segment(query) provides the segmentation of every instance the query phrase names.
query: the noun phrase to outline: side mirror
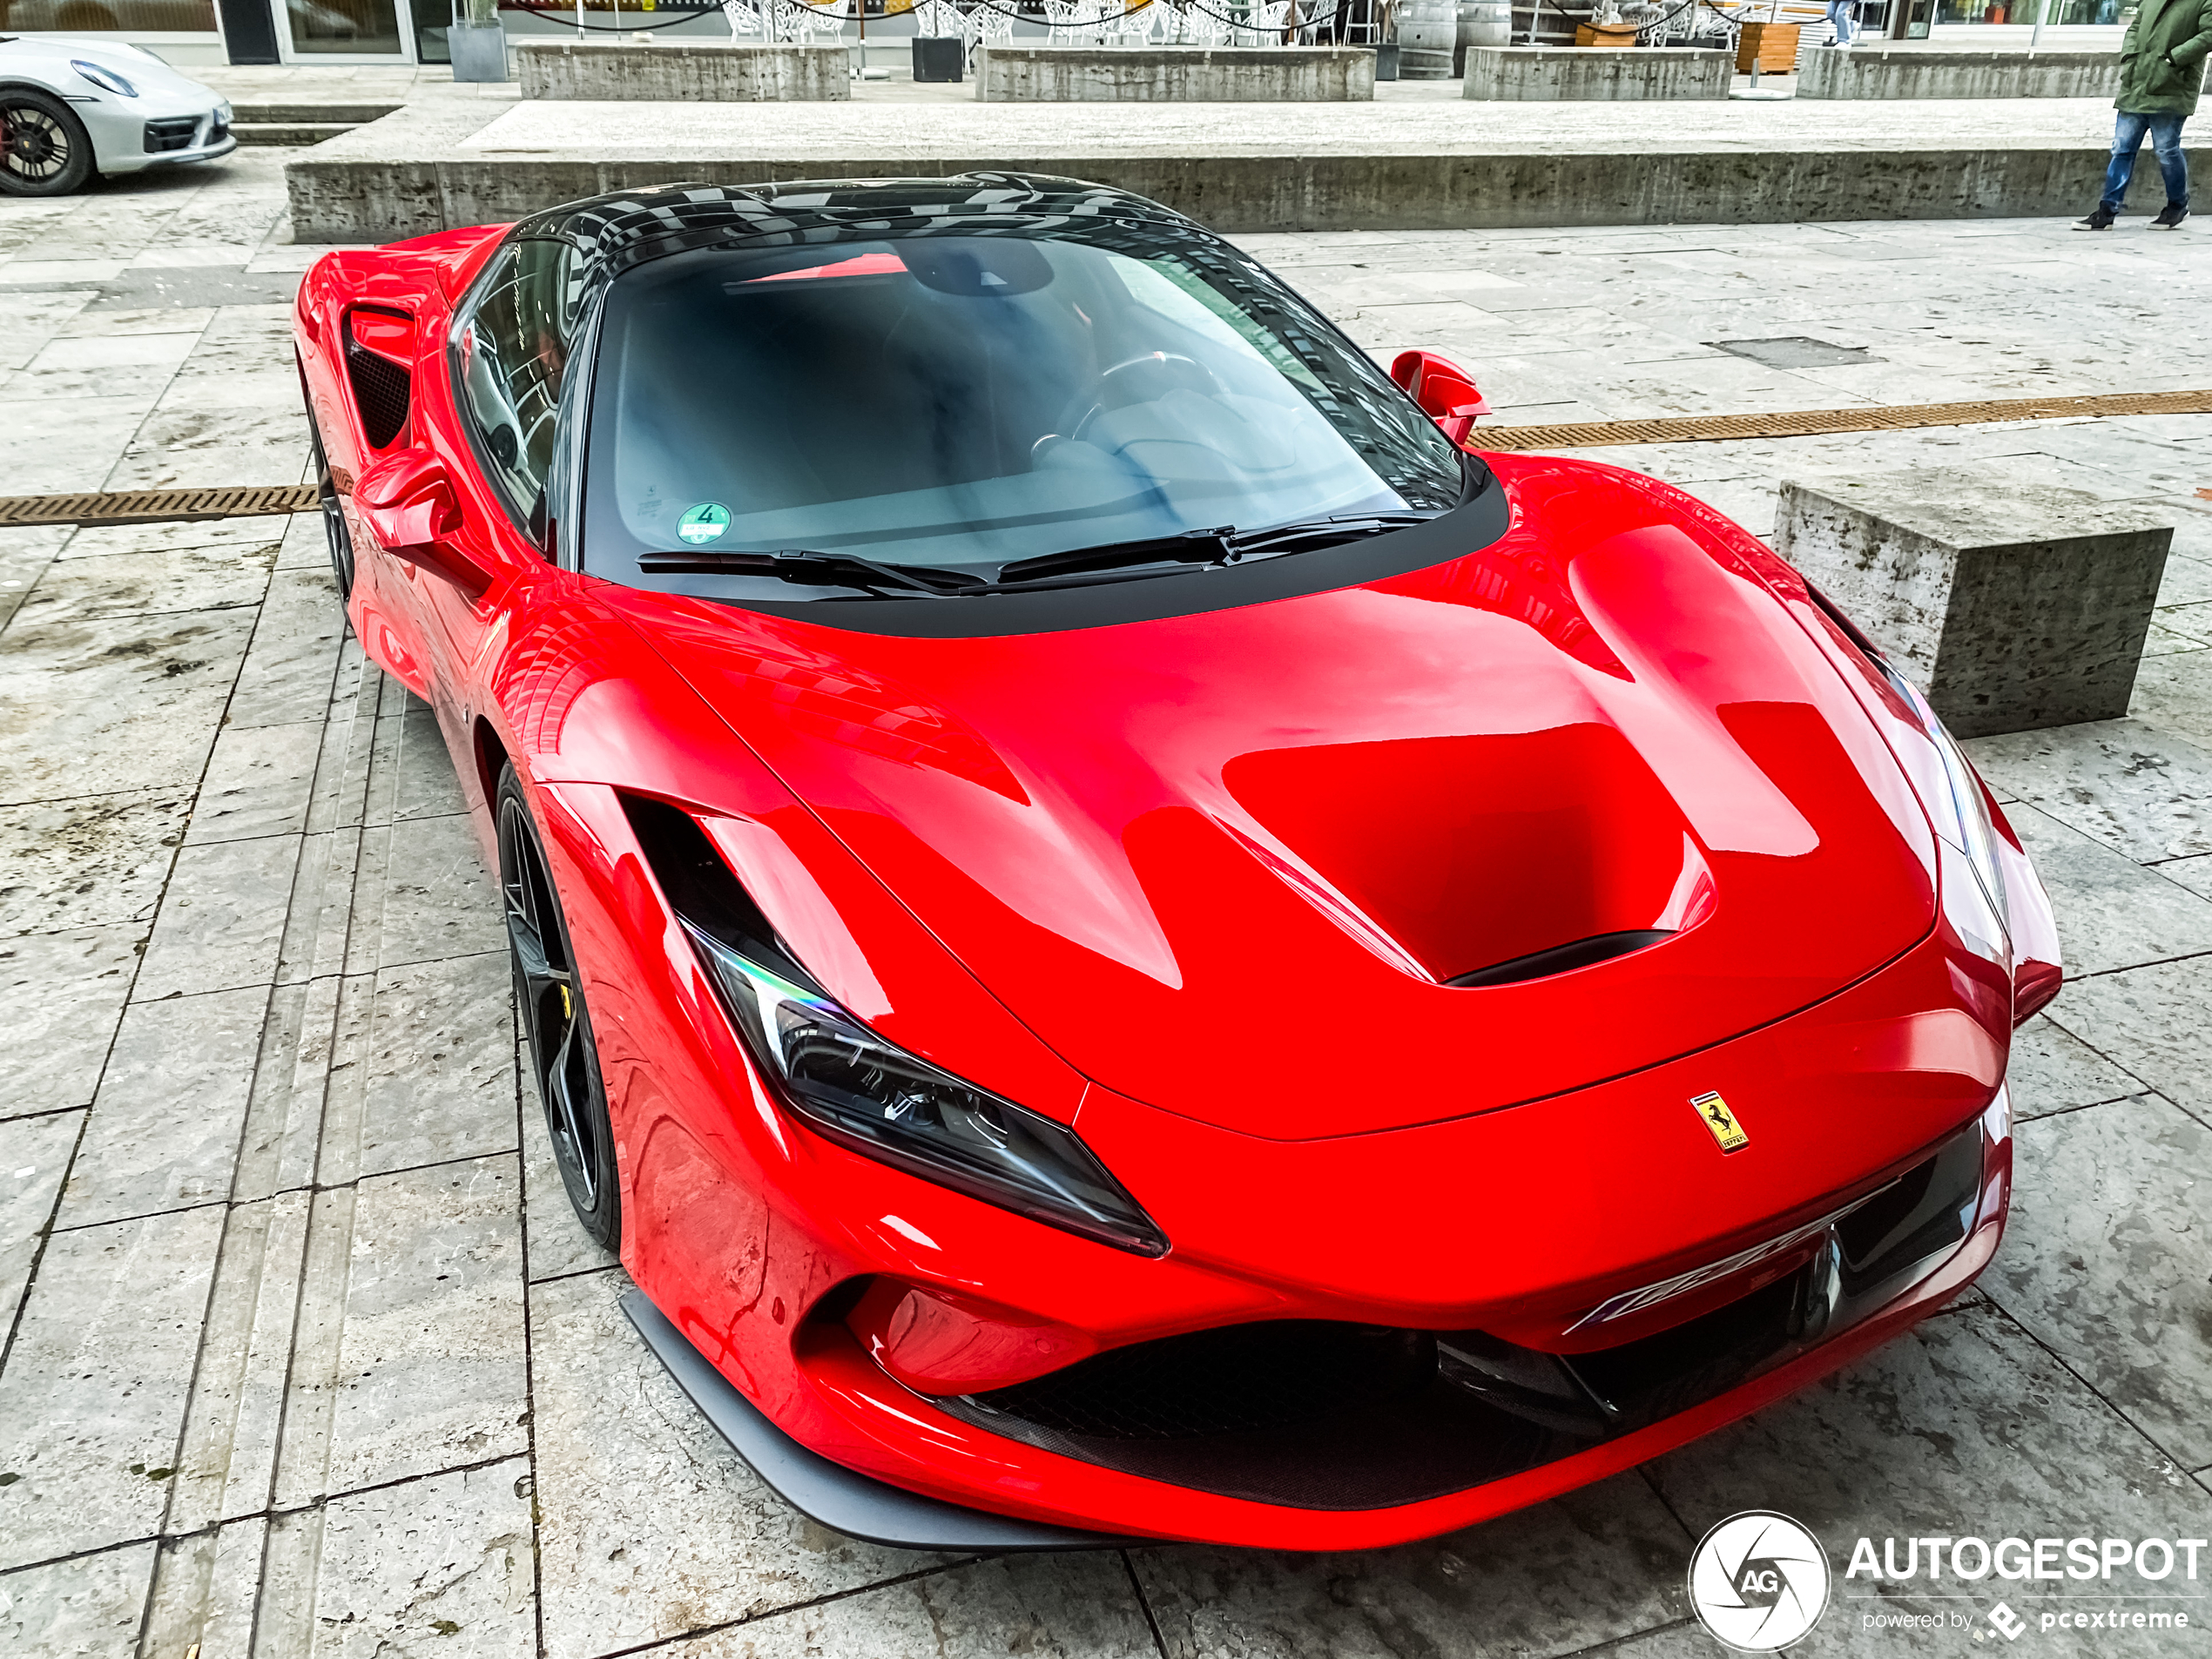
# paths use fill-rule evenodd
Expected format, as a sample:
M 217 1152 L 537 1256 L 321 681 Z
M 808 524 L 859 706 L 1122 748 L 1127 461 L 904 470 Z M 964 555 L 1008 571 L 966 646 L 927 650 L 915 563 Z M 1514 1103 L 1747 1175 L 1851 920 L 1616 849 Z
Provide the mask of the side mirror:
M 472 598 L 489 589 L 493 578 L 455 543 L 454 538 L 461 525 L 461 512 L 443 463 L 429 450 L 417 447 L 380 460 L 364 470 L 355 482 L 354 496 L 362 517 L 376 543 L 395 557 L 440 576 Z
M 1434 421 L 1454 444 L 1464 446 L 1477 416 L 1492 412 L 1470 376 L 1447 359 L 1428 351 L 1409 350 L 1399 354 L 1392 364 L 1391 376 Z

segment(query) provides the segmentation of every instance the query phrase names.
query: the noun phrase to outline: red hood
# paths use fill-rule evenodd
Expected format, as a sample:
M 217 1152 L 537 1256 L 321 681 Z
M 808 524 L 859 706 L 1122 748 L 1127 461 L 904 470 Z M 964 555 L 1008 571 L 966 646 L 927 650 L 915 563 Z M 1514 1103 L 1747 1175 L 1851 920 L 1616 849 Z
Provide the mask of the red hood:
M 1683 497 L 1631 475 L 1577 462 L 1499 458 L 1516 511 L 1506 538 L 1461 560 L 1371 584 L 1201 615 L 1042 635 L 948 640 L 870 637 L 663 595 L 609 593 L 787 785 L 1014 1013 L 1078 1069 L 1120 1093 L 1234 1130 L 1283 1140 L 1346 1134 L 1452 1117 L 1561 1091 L 1655 1064 L 1797 1011 L 1895 958 L 1932 920 L 1932 837 L 1898 769 L 1844 683 L 1773 596 Z M 1440 981 L 1602 933 L 1676 928 L 1665 942 L 1568 974 L 1469 989 Z

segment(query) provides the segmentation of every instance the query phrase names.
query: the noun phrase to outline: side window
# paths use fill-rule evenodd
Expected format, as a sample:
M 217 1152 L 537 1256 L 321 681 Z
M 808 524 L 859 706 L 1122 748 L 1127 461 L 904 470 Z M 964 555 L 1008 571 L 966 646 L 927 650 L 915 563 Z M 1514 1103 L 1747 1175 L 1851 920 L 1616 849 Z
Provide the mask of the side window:
M 554 446 L 555 415 L 573 329 L 569 246 L 554 241 L 524 240 L 501 256 L 499 268 L 468 319 L 457 342 L 463 403 L 489 475 L 503 491 L 516 522 L 534 529 L 542 523 L 543 496 Z

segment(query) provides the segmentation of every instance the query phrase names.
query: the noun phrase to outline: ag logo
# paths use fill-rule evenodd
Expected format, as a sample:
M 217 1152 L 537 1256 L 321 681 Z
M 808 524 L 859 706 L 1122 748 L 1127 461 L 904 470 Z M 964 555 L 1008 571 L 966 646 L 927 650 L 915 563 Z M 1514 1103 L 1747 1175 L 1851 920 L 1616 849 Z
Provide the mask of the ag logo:
M 1806 1528 L 1790 1518 L 1770 1512 L 1750 1511 L 1730 1517 L 1709 1531 L 1692 1554 L 1688 1592 L 1694 1609 L 1706 1629 L 1725 1645 L 1746 1652 L 1771 1652 L 1800 1640 L 1821 1617 L 1829 1599 L 1830 1568 L 1820 1544 Z

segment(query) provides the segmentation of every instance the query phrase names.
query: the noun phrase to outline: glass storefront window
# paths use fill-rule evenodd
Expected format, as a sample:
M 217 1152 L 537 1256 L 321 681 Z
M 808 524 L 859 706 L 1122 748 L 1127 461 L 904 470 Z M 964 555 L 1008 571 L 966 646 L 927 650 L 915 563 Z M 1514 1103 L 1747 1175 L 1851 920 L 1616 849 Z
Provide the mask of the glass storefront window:
M 109 32 L 155 33 L 204 31 L 212 33 L 217 28 L 213 0 L 0 0 L 0 32 Z

